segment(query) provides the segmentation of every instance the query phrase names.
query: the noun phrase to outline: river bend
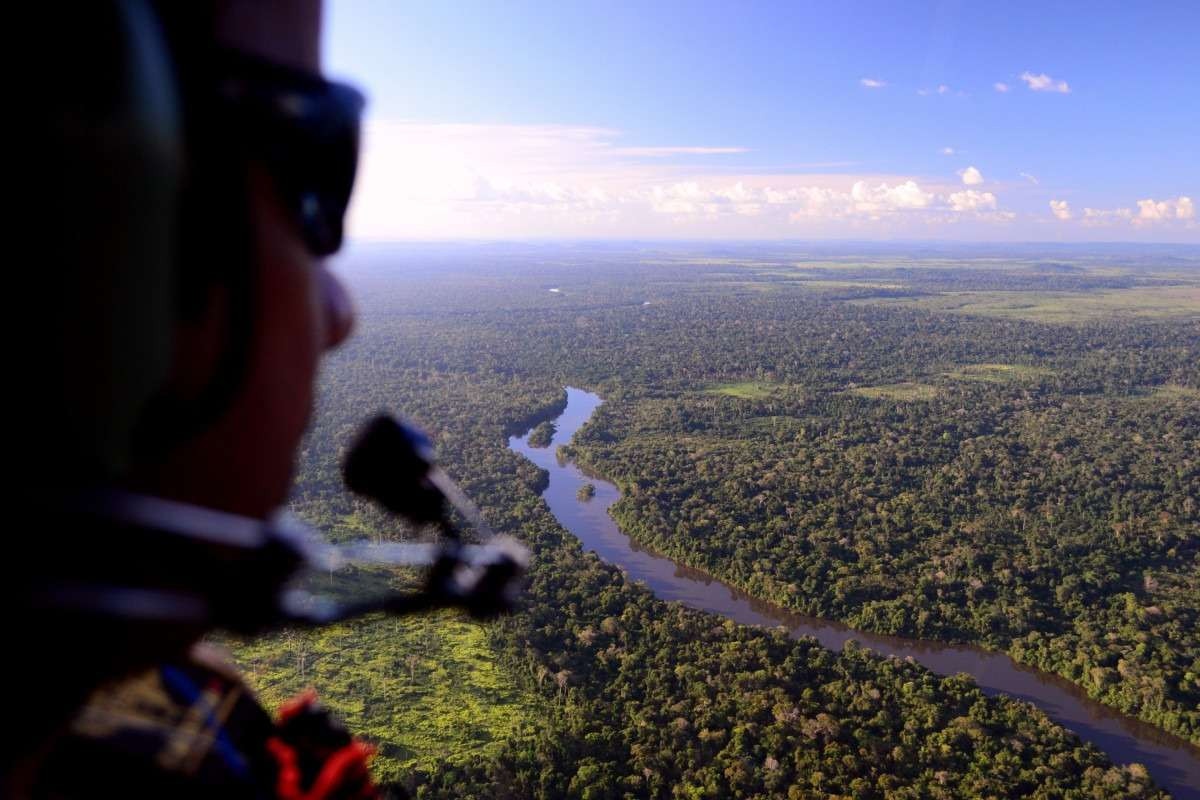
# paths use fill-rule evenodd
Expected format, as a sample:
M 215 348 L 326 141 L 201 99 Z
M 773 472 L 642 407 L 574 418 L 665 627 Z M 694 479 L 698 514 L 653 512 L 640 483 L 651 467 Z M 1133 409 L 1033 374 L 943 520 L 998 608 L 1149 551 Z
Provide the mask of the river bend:
M 804 616 L 750 596 L 706 574 L 676 563 L 636 544 L 621 532 L 607 511 L 621 496 L 613 484 L 584 474 L 574 463 L 556 458 L 557 447 L 568 442 L 602 402 L 597 395 L 568 386 L 566 408 L 555 421 L 556 432 L 549 447 L 537 448 L 528 445 L 528 434 L 509 439 L 509 447 L 549 473 L 549 483 L 542 496 L 561 524 L 604 560 L 621 568 L 629 578 L 643 583 L 658 597 L 750 625 L 786 627 L 792 637 L 812 636 L 828 649 L 839 650 L 850 639 L 880 654 L 912 658 L 937 674 L 968 673 L 988 695 L 1004 694 L 1035 704 L 1055 721 L 1101 749 L 1116 763 L 1138 762 L 1144 764 L 1156 781 L 1178 800 L 1200 800 L 1200 748 L 1144 722 L 1094 701 L 1079 687 L 1059 676 L 1016 663 L 1005 654 L 976 647 L 861 632 L 836 622 Z M 590 500 L 579 499 L 578 490 L 589 482 L 596 488 Z

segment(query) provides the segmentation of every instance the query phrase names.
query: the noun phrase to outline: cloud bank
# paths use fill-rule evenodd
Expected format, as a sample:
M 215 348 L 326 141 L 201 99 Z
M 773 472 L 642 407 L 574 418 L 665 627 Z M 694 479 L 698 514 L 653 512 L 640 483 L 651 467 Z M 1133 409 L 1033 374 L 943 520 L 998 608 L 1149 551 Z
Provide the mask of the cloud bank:
M 907 175 L 793 172 L 730 173 L 727 156 L 748 152 L 737 146 L 639 146 L 623 142 L 619 133 L 602 127 L 378 123 L 366 128 L 360 184 L 355 191 L 349 222 L 352 236 L 363 239 L 520 236 L 791 236 L 936 235 L 937 228 L 960 222 L 992 223 L 1005 220 L 994 194 L 957 190 L 956 181 Z
M 1192 231 L 1199 229 L 1194 201 L 1188 196 L 1181 195 L 1175 198 L 1157 200 L 1149 198 L 1136 201 L 1136 207 L 1099 208 L 1085 207 L 1080 221 L 1083 226 L 1091 228 L 1105 228 L 1121 226 L 1136 228 L 1162 228 Z M 1050 205 L 1053 215 L 1064 222 L 1073 218 L 1065 201 L 1051 201 Z
M 350 236 L 357 239 L 586 237 L 591 238 L 1003 238 L 1036 232 L 1036 220 L 1045 220 L 1045 204 L 1021 216 L 1005 204 L 1002 183 L 984 192 L 985 178 L 975 165 L 941 175 L 852 172 L 851 163 L 794 165 L 789 169 L 753 169 L 738 167 L 738 155 L 750 152 L 744 147 L 725 144 L 641 145 L 610 129 L 584 126 L 393 123 L 370 123 L 365 132 L 361 171 L 347 223 Z M 1144 200 L 1127 209 L 1089 209 L 1073 217 L 1064 201 L 1060 211 L 1050 210 L 1058 220 L 1076 219 L 1079 229 L 1120 224 L 1142 227 L 1194 224 L 1195 210 L 1188 196 L 1165 200 Z

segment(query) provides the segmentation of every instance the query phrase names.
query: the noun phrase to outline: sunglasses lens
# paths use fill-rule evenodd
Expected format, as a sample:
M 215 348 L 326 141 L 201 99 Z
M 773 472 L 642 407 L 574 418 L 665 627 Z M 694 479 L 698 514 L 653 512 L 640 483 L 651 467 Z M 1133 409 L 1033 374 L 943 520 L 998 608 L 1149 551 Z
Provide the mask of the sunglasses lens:
M 221 81 L 217 94 L 244 122 L 256 156 L 263 158 L 309 249 L 315 255 L 330 255 L 340 248 L 343 238 L 343 220 L 353 187 L 358 159 L 360 120 L 366 99 L 354 88 L 239 53 L 225 53 L 227 77 Z
M 292 146 L 285 149 L 286 157 L 276 160 L 277 181 L 289 196 L 306 245 L 314 255 L 330 255 L 340 248 L 343 238 L 343 220 L 353 188 L 358 160 L 359 122 L 363 101 L 356 91 L 333 85 L 329 94 L 320 105 L 320 109 L 313 108 L 291 132 Z

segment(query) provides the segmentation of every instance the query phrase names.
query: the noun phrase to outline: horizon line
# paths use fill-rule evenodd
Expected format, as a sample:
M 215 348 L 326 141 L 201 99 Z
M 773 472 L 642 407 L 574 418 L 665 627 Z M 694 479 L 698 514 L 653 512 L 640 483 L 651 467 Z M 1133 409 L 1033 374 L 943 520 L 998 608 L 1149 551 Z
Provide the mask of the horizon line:
M 1006 246 L 1023 245 L 1056 246 L 1121 245 L 1143 247 L 1188 247 L 1200 250 L 1200 241 L 1144 241 L 1121 239 L 1105 239 L 1072 241 L 1050 240 L 990 240 L 915 238 L 875 239 L 831 238 L 826 239 L 775 237 L 684 238 L 676 237 L 579 237 L 557 236 L 527 237 L 442 237 L 346 238 L 346 247 L 398 244 L 485 244 L 560 243 L 667 243 L 719 245 L 742 244 L 926 244 Z

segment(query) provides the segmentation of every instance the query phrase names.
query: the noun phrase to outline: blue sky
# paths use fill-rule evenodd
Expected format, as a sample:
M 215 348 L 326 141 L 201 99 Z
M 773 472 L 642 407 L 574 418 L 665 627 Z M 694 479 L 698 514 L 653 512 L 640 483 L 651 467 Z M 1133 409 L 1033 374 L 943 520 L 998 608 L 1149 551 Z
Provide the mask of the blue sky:
M 352 235 L 365 239 L 420 238 L 638 237 L 1200 241 L 1195 204 L 1200 198 L 1200 3 L 942 3 L 404 2 L 333 0 L 326 12 L 326 70 L 363 86 L 371 98 L 362 176 L 350 221 Z

